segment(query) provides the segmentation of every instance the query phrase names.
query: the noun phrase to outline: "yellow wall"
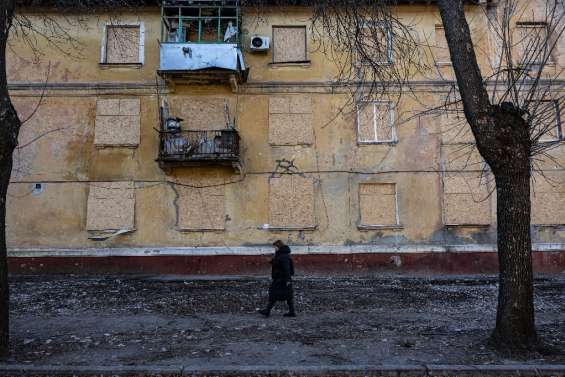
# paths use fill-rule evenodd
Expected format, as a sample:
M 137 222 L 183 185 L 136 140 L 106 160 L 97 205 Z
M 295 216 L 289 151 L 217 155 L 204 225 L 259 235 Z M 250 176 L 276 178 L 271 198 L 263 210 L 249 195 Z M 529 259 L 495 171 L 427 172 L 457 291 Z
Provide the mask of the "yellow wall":
M 174 246 L 237 246 L 264 245 L 280 238 L 305 245 L 378 244 L 470 244 L 495 242 L 496 204 L 493 197 L 481 198 L 480 191 L 464 186 L 473 184 L 473 180 L 462 184 L 462 193 L 474 193 L 476 201 L 486 200 L 477 223 L 445 226 L 445 180 L 457 175 L 456 171 L 480 171 L 482 166 L 461 164 L 459 156 L 474 147 L 461 145 L 469 131 L 462 121 L 441 118 L 438 114 L 413 115 L 442 103 L 451 88 L 439 80 L 435 71 L 414 74 L 415 92 L 395 97 L 397 143 L 357 145 L 356 116 L 351 106 L 344 106 L 350 99 L 347 90 L 331 85 L 337 71 L 326 56 L 309 43 L 310 64 L 273 66 L 271 53 L 252 53 L 247 50 L 250 34 L 271 35 L 272 25 L 309 25 L 308 9 L 293 8 L 288 10 L 270 9 L 259 18 L 251 12 L 244 13 L 243 38 L 245 61 L 250 68 L 249 80 L 235 92 L 227 85 L 167 85 L 157 78 L 160 30 L 159 9 L 151 9 L 132 15 L 120 15 L 120 22 L 143 22 L 145 29 L 145 62 L 141 68 L 104 67 L 99 64 L 102 30 L 108 16 L 90 17 L 87 28 L 70 28 L 83 47 L 80 58 L 70 58 L 42 44 L 38 63 L 23 42 L 14 39 L 9 57 L 9 73 L 12 97 L 22 119 L 34 114 L 22 127 L 8 199 L 8 241 L 12 248 L 64 248 Z M 162 170 L 155 160 L 158 148 L 158 100 L 166 97 L 171 104 L 176 100 L 197 98 L 201 100 L 223 98 L 227 99 L 241 137 L 243 175 L 224 167 L 187 167 Z M 316 229 L 279 231 L 262 229 L 269 221 L 269 179 L 276 171 L 276 160 L 293 160 L 299 172 L 314 181 Z M 90 240 L 87 228 L 88 197 L 93 186 L 122 181 L 134 183 L 134 227 L 127 233 L 101 241 Z M 98 99 L 140 98 L 140 144 L 133 148 L 116 147 L 98 148 L 93 144 Z M 269 99 L 283 96 L 307 98 L 312 101 L 311 124 L 314 142 L 310 145 L 274 146 L 269 143 Z M 225 229 L 205 232 L 179 231 L 184 185 L 205 185 L 220 184 L 224 199 Z M 359 183 L 396 183 L 400 225 L 377 229 L 359 229 Z M 554 162 L 546 161 L 544 165 L 561 185 L 543 185 L 543 199 L 534 199 L 535 221 L 551 226 L 535 227 L 536 242 L 565 242 L 563 205 L 565 200 L 564 173 Z M 439 16 L 434 6 L 404 6 L 396 9 L 401 18 L 418 23 L 421 39 L 432 38 Z M 476 43 L 481 46 L 479 57 L 484 71 L 488 72 L 487 51 L 491 51 L 485 14 L 481 8 L 473 7 L 468 9 Z M 562 145 L 551 153 L 565 165 L 565 149 Z M 44 183 L 43 192 L 34 192 L 35 183 Z M 49 88 L 42 94 L 45 80 Z M 465 131 L 453 132 L 459 126 Z M 493 187 L 487 176 L 487 187 Z

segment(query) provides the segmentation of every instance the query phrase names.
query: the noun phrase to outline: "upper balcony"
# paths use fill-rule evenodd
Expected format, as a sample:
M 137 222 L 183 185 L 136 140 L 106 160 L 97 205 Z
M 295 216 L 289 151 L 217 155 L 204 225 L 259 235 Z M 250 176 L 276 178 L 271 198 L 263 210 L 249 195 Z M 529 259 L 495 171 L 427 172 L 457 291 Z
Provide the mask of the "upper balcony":
M 161 26 L 160 61 L 159 74 L 167 80 L 173 80 L 179 82 L 199 83 L 203 84 L 223 82 L 229 82 L 232 86 L 244 82 L 247 77 L 247 72 L 240 47 L 240 32 L 241 18 L 239 0 L 164 0 L 162 4 Z

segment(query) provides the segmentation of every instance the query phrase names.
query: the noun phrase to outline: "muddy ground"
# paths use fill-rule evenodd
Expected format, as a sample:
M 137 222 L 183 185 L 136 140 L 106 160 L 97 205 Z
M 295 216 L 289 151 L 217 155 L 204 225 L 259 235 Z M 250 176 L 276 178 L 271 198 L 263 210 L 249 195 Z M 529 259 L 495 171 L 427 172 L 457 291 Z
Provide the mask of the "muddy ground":
M 298 318 L 282 318 L 287 307 L 280 302 L 269 319 L 258 316 L 255 311 L 265 304 L 269 280 L 256 278 L 224 279 L 209 280 L 184 277 L 11 277 L 12 351 L 8 362 L 59 365 L 182 365 L 204 367 L 250 365 L 280 366 L 361 364 L 365 365 L 438 363 L 445 364 L 565 363 L 565 274 L 557 277 L 537 278 L 535 287 L 537 324 L 540 335 L 551 351 L 514 356 L 493 351 L 485 342 L 494 325 L 497 293 L 495 277 L 431 277 L 421 278 L 394 276 L 375 278 L 297 278 L 295 284 Z

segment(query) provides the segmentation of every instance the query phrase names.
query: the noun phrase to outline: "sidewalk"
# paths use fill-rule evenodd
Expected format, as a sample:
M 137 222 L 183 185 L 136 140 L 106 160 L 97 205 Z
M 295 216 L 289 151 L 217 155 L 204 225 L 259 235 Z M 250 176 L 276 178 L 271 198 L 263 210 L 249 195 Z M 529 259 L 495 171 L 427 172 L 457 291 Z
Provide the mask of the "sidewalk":
M 421 278 L 390 276 L 382 278 L 302 278 L 295 281 L 296 298 L 299 315 L 296 319 L 283 318 L 284 305 L 277 306 L 270 318 L 262 318 L 254 312 L 265 303 L 268 280 L 253 278 L 217 278 L 213 280 L 185 277 L 63 277 L 12 278 L 12 352 L 9 360 L 0 366 L 0 375 L 17 375 L 16 371 L 25 369 L 27 374 L 48 375 L 47 367 L 59 368 L 55 376 L 74 371 L 81 375 L 98 375 L 109 372 L 138 375 L 150 374 L 177 375 L 233 375 L 327 375 L 373 375 L 434 375 L 446 365 L 459 370 L 455 375 L 540 375 L 540 368 L 554 368 L 546 375 L 565 376 L 565 352 L 536 353 L 513 358 L 497 353 L 483 343 L 494 325 L 497 290 L 495 277 L 443 277 Z M 565 276 L 539 278 L 536 282 L 536 313 L 538 332 L 545 341 L 556 349 L 565 350 Z M 521 374 L 505 374 L 521 369 Z

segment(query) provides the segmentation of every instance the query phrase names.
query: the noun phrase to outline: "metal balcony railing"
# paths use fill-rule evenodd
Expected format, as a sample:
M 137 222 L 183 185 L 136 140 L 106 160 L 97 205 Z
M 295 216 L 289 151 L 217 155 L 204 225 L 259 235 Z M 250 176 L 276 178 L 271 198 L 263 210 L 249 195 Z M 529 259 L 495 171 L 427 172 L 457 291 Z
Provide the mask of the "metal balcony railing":
M 202 163 L 230 163 L 239 161 L 240 154 L 239 145 L 239 137 L 238 132 L 234 129 L 224 129 L 222 130 L 185 130 L 159 131 L 160 137 L 160 141 L 158 161 L 162 166 L 171 165 L 198 165 Z

